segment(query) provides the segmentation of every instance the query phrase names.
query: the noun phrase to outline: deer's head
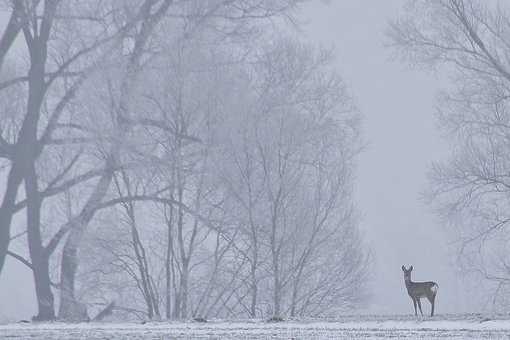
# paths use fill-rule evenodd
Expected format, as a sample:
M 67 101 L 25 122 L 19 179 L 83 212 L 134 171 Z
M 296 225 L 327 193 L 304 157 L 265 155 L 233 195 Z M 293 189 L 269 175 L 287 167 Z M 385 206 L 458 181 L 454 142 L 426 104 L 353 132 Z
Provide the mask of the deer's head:
M 411 282 L 411 273 L 413 269 L 413 268 L 412 264 L 407 270 L 403 264 L 402 266 L 402 270 L 404 273 L 404 278 L 405 282 Z

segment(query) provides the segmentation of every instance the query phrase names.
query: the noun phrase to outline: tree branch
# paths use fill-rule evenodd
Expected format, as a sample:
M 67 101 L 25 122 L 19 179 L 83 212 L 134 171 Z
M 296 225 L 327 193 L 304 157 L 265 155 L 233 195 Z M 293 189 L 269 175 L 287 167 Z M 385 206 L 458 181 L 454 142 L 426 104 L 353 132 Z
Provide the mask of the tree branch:
M 8 250 L 6 254 L 12 257 L 20 262 L 25 265 L 32 270 L 34 270 L 32 263 L 31 263 L 23 257 L 22 256 L 17 254 L 13 252 Z

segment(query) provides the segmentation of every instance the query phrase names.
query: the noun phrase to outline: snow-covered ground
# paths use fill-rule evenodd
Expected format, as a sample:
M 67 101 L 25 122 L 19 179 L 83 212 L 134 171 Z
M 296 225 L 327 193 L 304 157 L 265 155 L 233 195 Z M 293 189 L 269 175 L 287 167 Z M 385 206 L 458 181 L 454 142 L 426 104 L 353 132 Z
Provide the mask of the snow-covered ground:
M 273 323 L 251 321 L 237 322 L 215 321 L 204 323 L 169 323 L 165 322 L 141 324 L 129 323 L 97 323 L 75 324 L 52 323 L 46 324 L 12 324 L 0 325 L 0 339 L 7 339 L 173 339 L 343 339 L 356 339 L 415 338 L 428 339 L 432 338 L 455 339 L 510 339 L 510 316 L 489 317 L 480 315 L 448 315 L 431 318 L 414 318 L 399 316 L 390 317 L 370 316 L 347 317 L 336 320 L 313 320 Z

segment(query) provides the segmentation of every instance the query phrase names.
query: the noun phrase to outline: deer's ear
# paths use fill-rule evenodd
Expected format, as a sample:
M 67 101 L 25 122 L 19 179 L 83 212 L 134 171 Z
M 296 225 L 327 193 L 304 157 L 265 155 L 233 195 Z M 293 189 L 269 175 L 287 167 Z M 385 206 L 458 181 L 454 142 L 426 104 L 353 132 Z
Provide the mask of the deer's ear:
M 411 265 L 409 269 L 411 272 L 413 270 L 413 266 Z
M 405 266 L 403 264 L 401 268 L 402 268 L 402 271 L 405 271 Z

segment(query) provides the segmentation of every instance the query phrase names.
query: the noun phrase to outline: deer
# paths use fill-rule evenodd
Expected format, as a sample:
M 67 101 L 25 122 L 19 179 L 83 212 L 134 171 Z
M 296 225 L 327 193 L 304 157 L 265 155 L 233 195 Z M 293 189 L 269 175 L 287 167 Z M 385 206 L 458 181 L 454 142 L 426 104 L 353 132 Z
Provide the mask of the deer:
M 404 279 L 408 294 L 411 298 L 413 302 L 415 312 L 415 316 L 417 316 L 417 304 L 421 314 L 423 316 L 422 308 L 420 299 L 424 297 L 428 299 L 431 304 L 431 312 L 430 317 L 434 316 L 435 298 L 439 287 L 437 283 L 432 281 L 424 282 L 412 282 L 411 275 L 413 268 L 412 264 L 407 270 L 403 264 L 402 266 L 402 270 L 404 274 Z

